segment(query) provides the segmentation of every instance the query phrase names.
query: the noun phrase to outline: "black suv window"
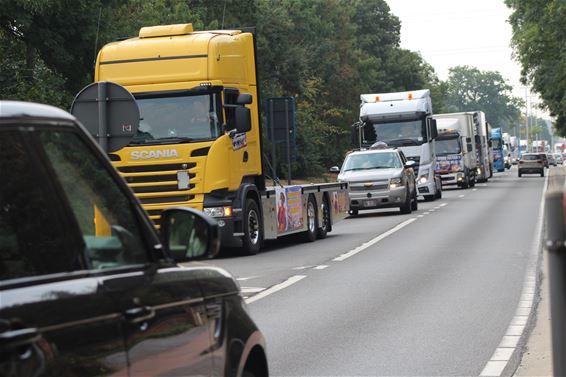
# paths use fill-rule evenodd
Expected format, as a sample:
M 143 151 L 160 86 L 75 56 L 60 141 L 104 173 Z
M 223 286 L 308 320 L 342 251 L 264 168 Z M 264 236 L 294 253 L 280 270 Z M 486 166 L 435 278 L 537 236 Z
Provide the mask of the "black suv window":
M 99 269 L 146 263 L 148 259 L 142 238 L 142 234 L 133 207 L 124 192 L 122 192 L 101 162 L 92 152 L 91 148 L 74 132 L 41 131 L 39 134 L 47 156 L 71 206 L 81 230 L 86 247 L 86 254 L 93 268 Z
M 84 261 L 80 253 L 82 249 L 80 239 L 74 236 L 62 213 L 53 190 L 48 183 L 44 172 L 34 158 L 33 150 L 27 148 L 20 131 L 5 131 L 0 133 L 0 175 L 2 179 L 0 186 L 0 280 L 4 280 L 71 271 L 84 268 Z

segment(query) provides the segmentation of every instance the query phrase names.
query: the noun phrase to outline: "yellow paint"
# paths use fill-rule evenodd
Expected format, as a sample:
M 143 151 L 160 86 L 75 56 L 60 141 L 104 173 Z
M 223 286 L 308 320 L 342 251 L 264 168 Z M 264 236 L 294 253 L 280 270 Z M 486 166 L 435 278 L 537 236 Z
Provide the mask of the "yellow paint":
M 138 198 L 142 199 L 184 195 L 192 195 L 192 199 L 186 201 L 150 204 L 143 205 L 154 221 L 160 218 L 156 211 L 169 207 L 183 205 L 202 210 L 204 194 L 220 189 L 237 190 L 244 176 L 257 176 L 262 174 L 261 160 L 258 104 L 253 35 L 236 30 L 225 30 L 194 32 L 190 24 L 141 28 L 139 37 L 108 44 L 99 52 L 95 72 L 95 81 L 112 81 L 124 86 L 132 93 L 154 93 L 195 88 L 204 83 L 227 88 L 237 88 L 242 93 L 251 93 L 254 102 L 247 106 L 251 109 L 252 130 L 246 134 L 247 146 L 234 152 L 230 136 L 224 135 L 213 141 L 181 144 L 126 147 L 114 153 L 121 159 L 112 163 L 119 169 L 123 167 L 176 164 L 197 164 L 187 171 L 194 176 L 189 183 L 196 185 L 189 190 L 164 192 L 137 193 Z M 131 158 L 134 151 L 154 151 L 175 148 L 179 157 L 136 160 Z M 133 173 L 123 172 L 119 173 L 126 179 L 144 176 L 173 175 L 177 170 L 161 171 Z M 191 157 L 191 151 L 210 146 L 207 156 Z M 177 180 L 157 182 L 153 186 L 175 185 Z M 129 183 L 133 189 L 140 188 L 145 184 Z M 243 163 L 245 151 L 248 155 L 248 162 Z

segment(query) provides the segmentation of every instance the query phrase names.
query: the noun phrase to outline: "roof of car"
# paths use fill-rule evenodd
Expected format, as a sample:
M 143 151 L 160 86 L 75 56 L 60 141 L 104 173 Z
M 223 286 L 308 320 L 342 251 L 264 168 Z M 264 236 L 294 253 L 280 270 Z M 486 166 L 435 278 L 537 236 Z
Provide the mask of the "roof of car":
M 7 118 L 50 118 L 77 121 L 72 115 L 65 111 L 49 105 L 28 102 L 14 101 L 0 101 L 0 119 Z
M 376 153 L 393 152 L 398 152 L 398 150 L 393 148 L 387 148 L 383 149 L 371 149 L 357 150 L 350 153 L 350 155 L 353 154 L 372 154 Z

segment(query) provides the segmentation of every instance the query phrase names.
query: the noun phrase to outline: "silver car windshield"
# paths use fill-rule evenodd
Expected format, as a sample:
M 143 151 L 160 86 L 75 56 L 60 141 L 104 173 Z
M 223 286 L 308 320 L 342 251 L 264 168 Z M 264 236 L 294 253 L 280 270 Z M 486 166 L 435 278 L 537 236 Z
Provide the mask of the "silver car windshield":
M 344 171 L 360 170 L 379 169 L 398 168 L 402 168 L 401 162 L 397 153 L 393 152 L 386 152 L 382 153 L 360 154 L 347 156 L 344 166 Z

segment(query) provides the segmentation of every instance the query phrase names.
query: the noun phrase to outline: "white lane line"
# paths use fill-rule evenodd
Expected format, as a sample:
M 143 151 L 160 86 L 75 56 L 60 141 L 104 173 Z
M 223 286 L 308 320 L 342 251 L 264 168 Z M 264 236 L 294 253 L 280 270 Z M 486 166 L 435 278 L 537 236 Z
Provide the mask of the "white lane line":
M 473 191 L 477 191 L 479 189 L 475 188 L 473 189 L 471 190 Z
M 258 276 L 253 276 L 249 277 L 243 277 L 235 279 L 238 281 L 245 281 L 249 280 L 260 277 Z
M 531 248 L 531 253 L 524 281 L 520 300 L 517 306 L 516 312 L 508 328 L 499 345 L 479 376 L 491 376 L 500 377 L 504 371 L 513 354 L 520 351 L 517 348 L 519 342 L 525 331 L 531 311 L 533 310 L 536 288 L 539 248 L 542 243 L 542 228 L 544 213 L 545 194 L 548 186 L 548 174 L 545 179 L 539 210 L 535 234 Z
M 250 304 L 266 297 L 270 295 L 286 288 L 292 285 L 305 278 L 307 275 L 296 275 L 292 276 L 285 281 L 279 284 L 273 286 L 245 300 L 246 304 Z
M 466 196 L 462 194 L 457 197 L 462 198 Z
M 307 266 L 302 266 L 294 267 L 293 270 L 303 270 L 308 269 L 314 267 L 311 265 Z
M 425 216 L 423 215 L 417 215 L 418 218 L 422 218 Z
M 440 207 L 444 207 L 448 205 L 448 203 L 444 203 L 440 204 Z
M 350 257 L 355 255 L 364 250 L 379 242 L 390 235 L 398 231 L 408 225 L 417 220 L 417 218 L 411 218 L 399 224 L 393 228 L 383 233 L 369 241 L 356 248 L 333 259 L 333 261 L 343 261 Z
M 321 270 L 325 269 L 329 267 L 328 265 L 319 265 L 313 268 L 315 270 Z
M 262 291 L 266 289 L 265 288 L 257 287 L 241 287 L 241 292 L 244 294 L 257 293 Z
M 423 215 L 428 215 L 431 213 L 427 211 L 428 212 L 424 212 Z

